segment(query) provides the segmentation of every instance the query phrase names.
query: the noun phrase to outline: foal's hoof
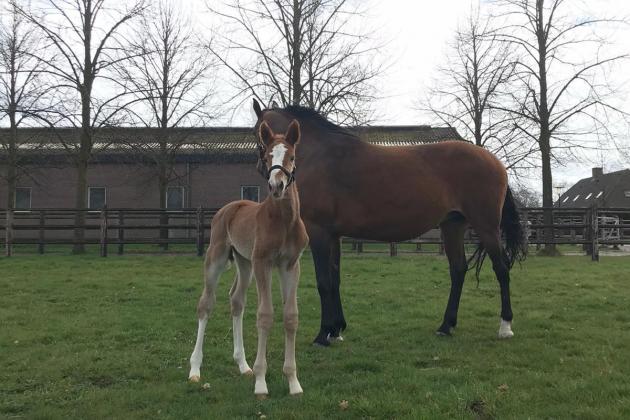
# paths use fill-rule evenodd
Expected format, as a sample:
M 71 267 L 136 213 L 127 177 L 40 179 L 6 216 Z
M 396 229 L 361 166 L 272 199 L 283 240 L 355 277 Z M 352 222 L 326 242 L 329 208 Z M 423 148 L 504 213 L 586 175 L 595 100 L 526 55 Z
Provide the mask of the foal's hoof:
M 254 376 L 254 374 L 252 370 L 253 369 L 249 369 L 244 372 L 242 372 L 242 374 L 243 376 L 252 377 Z
M 260 401 L 268 399 L 268 394 L 256 394 L 256 399 Z
M 192 375 L 194 376 L 189 377 L 189 381 L 193 383 L 197 383 L 200 382 L 200 377 L 196 375 Z
M 291 393 L 290 392 L 290 396 L 293 398 L 301 398 L 303 394 L 303 391 L 299 391 L 301 392 Z

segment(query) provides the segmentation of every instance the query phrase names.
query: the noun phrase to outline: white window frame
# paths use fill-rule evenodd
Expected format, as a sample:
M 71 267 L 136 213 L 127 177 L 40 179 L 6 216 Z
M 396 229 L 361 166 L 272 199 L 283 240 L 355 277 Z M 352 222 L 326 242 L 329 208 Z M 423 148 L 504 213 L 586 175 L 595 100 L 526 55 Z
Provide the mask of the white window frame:
M 589 193 L 585 198 L 585 200 L 588 200 L 593 194 L 594 193 Z
M 603 190 L 599 192 L 595 198 L 600 198 L 602 196 L 603 192 Z
M 573 200 L 572 200 L 573 202 L 577 201 L 580 196 L 580 194 L 577 194 Z
M 185 186 L 181 186 L 175 185 L 173 186 L 168 186 L 167 185 L 165 198 L 166 202 L 164 204 L 165 208 L 169 211 L 181 211 L 184 207 L 185 209 L 186 197 L 186 193 Z M 168 208 L 169 194 L 169 190 L 173 190 L 171 189 L 177 189 L 181 190 L 182 204 L 181 208 L 173 209 Z
M 562 202 L 562 203 L 566 203 L 569 199 L 571 197 L 567 196 L 566 196 Z
M 256 188 L 257 192 L 258 199 L 257 202 L 260 202 L 260 186 L 258 185 L 241 185 L 241 200 L 244 200 L 244 189 L 247 188 Z
M 15 189 L 14 199 L 13 206 L 15 210 L 20 211 L 30 211 L 32 208 L 32 187 L 26 187 L 16 186 Z M 17 206 L 17 190 L 20 189 L 29 190 L 29 204 L 27 208 L 22 208 L 18 209 Z
M 87 199 L 88 209 L 91 211 L 100 211 L 100 209 L 94 208 L 92 208 L 91 201 L 91 196 L 90 191 L 93 189 L 103 189 L 104 191 L 104 206 L 107 206 L 107 187 L 103 186 L 88 186 L 88 195 Z

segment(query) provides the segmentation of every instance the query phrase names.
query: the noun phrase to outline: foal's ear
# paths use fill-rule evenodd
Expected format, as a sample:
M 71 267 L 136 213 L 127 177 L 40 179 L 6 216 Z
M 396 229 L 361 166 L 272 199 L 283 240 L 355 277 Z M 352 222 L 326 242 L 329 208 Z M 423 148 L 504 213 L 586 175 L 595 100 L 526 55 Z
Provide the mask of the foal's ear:
M 257 101 L 255 97 L 253 100 L 253 108 L 255 112 L 258 119 L 260 119 L 262 114 L 262 110 L 260 105 L 258 101 Z
M 260 125 L 259 128 L 259 139 L 262 144 L 266 147 L 268 147 L 272 143 L 274 138 L 274 134 L 273 132 L 267 123 L 263 120 Z
M 287 131 L 285 137 L 286 142 L 294 146 L 296 144 L 299 142 L 301 136 L 300 131 L 300 125 L 298 121 L 294 119 L 295 120 L 292 120 L 287 129 Z

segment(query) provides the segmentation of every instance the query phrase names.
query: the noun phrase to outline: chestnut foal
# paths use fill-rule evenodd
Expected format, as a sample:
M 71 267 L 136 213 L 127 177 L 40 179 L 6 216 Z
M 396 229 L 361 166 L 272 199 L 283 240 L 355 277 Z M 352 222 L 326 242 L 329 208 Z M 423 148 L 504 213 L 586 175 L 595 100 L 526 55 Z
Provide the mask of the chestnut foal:
M 228 260 L 233 258 L 237 268 L 237 275 L 230 291 L 234 344 L 233 356 L 242 374 L 252 375 L 252 371 L 246 361 L 243 344 L 242 321 L 247 289 L 253 272 L 256 280 L 258 296 L 257 324 L 258 334 L 258 349 L 253 371 L 255 378 L 255 394 L 260 398 L 264 398 L 269 394 L 265 378 L 267 368 L 266 355 L 266 343 L 273 319 L 271 283 L 272 269 L 276 266 L 279 270 L 284 308 L 283 315 L 285 334 L 285 358 L 283 371 L 288 380 L 290 394 L 295 395 L 303 392 L 296 375 L 295 340 L 298 323 L 297 291 L 300 272 L 299 259 L 308 242 L 308 237 L 299 212 L 300 207 L 298 193 L 293 175 L 295 168 L 295 149 L 300 137 L 299 123 L 293 119 L 284 135 L 275 134 L 266 122 L 259 125 L 258 137 L 268 162 L 267 170 L 270 194 L 261 204 L 243 200 L 230 203 L 222 208 L 213 218 L 210 242 L 205 261 L 205 286 L 197 307 L 198 317 L 198 328 L 196 345 L 190 359 L 189 381 L 199 382 L 204 333 L 208 318 L 215 302 L 215 292 L 218 279 L 228 266 Z

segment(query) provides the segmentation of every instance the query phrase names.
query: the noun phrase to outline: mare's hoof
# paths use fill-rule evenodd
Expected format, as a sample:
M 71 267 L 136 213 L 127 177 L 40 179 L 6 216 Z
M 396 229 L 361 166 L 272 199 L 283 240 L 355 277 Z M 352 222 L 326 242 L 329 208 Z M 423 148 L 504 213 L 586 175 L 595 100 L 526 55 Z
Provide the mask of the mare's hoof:
M 498 338 L 503 339 L 508 339 L 513 337 L 514 335 L 513 331 L 509 330 L 507 331 L 499 331 L 498 336 Z
M 502 339 L 513 338 L 514 334 L 511 327 L 512 327 L 512 323 L 511 321 L 507 321 L 501 320 L 498 335 L 499 338 Z
M 340 335 L 336 336 L 332 336 L 330 333 L 327 338 L 327 340 L 329 343 L 342 342 L 344 341 L 344 338 Z
M 189 381 L 193 383 L 197 383 L 200 382 L 200 377 L 196 375 L 192 375 L 194 376 L 189 377 Z
M 268 394 L 256 394 L 256 399 L 260 401 L 268 399 Z
M 326 347 L 330 346 L 330 343 L 328 339 L 328 336 L 324 336 L 321 334 L 317 336 L 313 342 L 313 345 L 316 346 Z
M 436 331 L 436 335 L 441 336 L 452 336 L 452 327 L 444 326 L 442 326 Z

